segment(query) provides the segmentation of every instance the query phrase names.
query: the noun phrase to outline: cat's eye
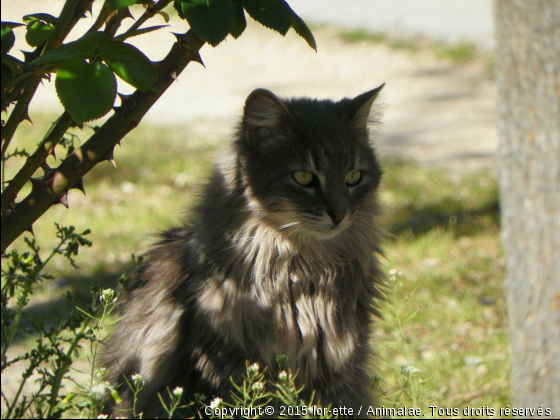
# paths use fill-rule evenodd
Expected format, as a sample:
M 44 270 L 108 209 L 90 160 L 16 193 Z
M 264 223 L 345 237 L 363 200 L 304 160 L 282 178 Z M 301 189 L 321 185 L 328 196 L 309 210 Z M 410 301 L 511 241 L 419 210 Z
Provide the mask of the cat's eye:
M 361 171 L 356 170 L 358 171 L 353 171 L 348 174 L 347 175 L 345 179 L 347 185 L 351 186 L 356 185 L 360 182 L 362 178 L 362 174 Z
M 310 184 L 312 182 L 313 178 L 314 177 L 312 172 L 304 171 L 295 171 L 293 174 L 295 181 L 301 185 L 305 186 Z

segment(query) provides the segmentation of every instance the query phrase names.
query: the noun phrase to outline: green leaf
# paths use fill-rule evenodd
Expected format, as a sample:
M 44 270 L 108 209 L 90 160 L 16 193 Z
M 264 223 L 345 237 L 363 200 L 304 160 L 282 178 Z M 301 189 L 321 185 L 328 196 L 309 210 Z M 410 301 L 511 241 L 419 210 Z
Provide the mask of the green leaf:
M 36 13 L 38 14 L 33 14 L 27 15 L 22 18 L 24 22 L 28 23 L 34 21 L 42 21 L 46 23 L 55 24 L 57 20 L 57 18 L 52 15 L 45 13 Z
M 193 31 L 200 37 L 215 47 L 226 38 L 232 28 L 234 17 L 234 6 L 232 0 L 181 0 L 181 4 L 183 13 Z
M 116 97 L 117 87 L 115 75 L 105 64 L 99 62 L 89 63 L 82 59 L 71 59 L 63 63 L 58 67 L 55 84 L 57 94 L 64 107 L 78 124 L 100 118 L 112 109 Z
M 13 29 L 17 27 L 25 26 L 24 24 L 12 22 L 2 21 L 4 22 L 1 22 L 2 27 L 9 27 L 7 28 Z
M 287 3 L 283 0 L 241 0 L 242 5 L 252 18 L 266 27 L 274 30 L 283 35 L 285 35 L 292 25 L 292 17 L 293 13 Z
M 169 27 L 171 25 L 160 25 L 158 26 L 154 26 L 141 29 L 135 30 L 129 33 L 125 33 L 118 36 L 114 38 L 114 39 L 118 41 L 122 41 L 131 37 L 140 35 L 154 31 L 158 30 L 165 27 Z
M 174 0 L 173 5 L 174 9 L 177 11 L 178 15 L 181 19 L 186 19 L 183 12 L 182 7 L 182 0 Z
M 87 34 L 83 37 L 73 42 L 59 46 L 49 51 L 30 63 L 32 65 L 38 65 L 46 63 L 64 61 L 76 58 L 80 58 L 82 59 L 92 57 L 103 45 L 111 40 L 110 36 L 103 32 L 96 32 Z
M 28 67 L 27 64 L 16 58 L 8 54 L 7 54 L 2 61 L 2 74 L 1 83 L 3 87 L 9 84 L 11 79 L 15 76 L 25 71 L 31 71 L 31 68 Z
M 118 10 L 132 5 L 135 4 L 140 4 L 153 5 L 153 1 L 151 0 L 109 0 L 109 7 L 114 10 Z
M 151 61 L 137 48 L 129 44 L 116 41 L 110 41 L 103 46 L 99 52 L 100 56 L 113 71 L 123 80 L 140 90 L 157 90 L 155 83 L 157 77 L 157 73 Z
M 137 0 L 110 0 L 109 3 L 109 7 L 115 10 L 121 9 L 127 7 L 131 5 L 140 2 Z
M 296 33 L 300 35 L 309 45 L 312 48 L 317 52 L 317 47 L 316 42 L 313 35 L 311 31 L 304 21 L 296 14 L 292 10 L 292 26 Z
M 15 42 L 15 36 L 12 31 L 12 29 L 19 26 L 24 26 L 21 24 L 10 22 L 1 22 L 1 58 L 3 59 L 4 57 L 10 50 L 13 46 Z
M 13 77 L 13 74 L 9 66 L 3 63 L 1 65 L 1 78 L 2 84 L 8 83 Z
M 27 29 L 26 38 L 27 43 L 31 46 L 37 47 L 43 44 L 54 34 L 55 30 L 54 26 L 49 23 L 45 24 L 45 23 L 39 20 L 29 22 Z
M 244 11 L 242 5 L 237 2 L 234 5 L 234 18 L 232 28 L 230 33 L 236 40 L 243 33 L 247 25 Z

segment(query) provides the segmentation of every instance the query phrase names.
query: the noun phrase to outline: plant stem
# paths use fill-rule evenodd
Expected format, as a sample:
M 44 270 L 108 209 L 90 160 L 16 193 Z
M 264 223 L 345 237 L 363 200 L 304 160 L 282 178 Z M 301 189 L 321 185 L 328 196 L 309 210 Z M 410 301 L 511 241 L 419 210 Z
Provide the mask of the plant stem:
M 151 18 L 157 13 L 163 9 L 170 4 L 172 0 L 160 0 L 153 6 L 148 8 L 139 19 L 134 22 L 134 24 L 122 35 L 126 35 L 140 28 L 141 25 L 146 21 Z
M 21 314 L 25 305 L 24 303 L 31 288 L 32 283 L 30 281 L 26 286 L 22 293 L 20 302 L 18 302 L 18 309 L 13 323 L 9 334 L 2 348 L 1 356 L 2 364 L 4 363 L 7 351 L 15 335 L 20 320 Z
M 16 406 L 24 386 L 27 380 L 31 375 L 35 369 L 38 365 L 32 363 L 27 369 L 23 376 L 22 381 L 21 379 L 20 385 L 14 397 L 12 402 L 9 407 L 8 410 L 5 415 L 5 418 L 12 418 L 12 414 Z
M 18 301 L 18 310 L 9 334 L 3 346 L 2 345 L 1 360 L 3 365 L 7 351 L 15 335 L 23 309 L 26 305 L 25 302 L 32 286 L 32 285 L 36 283 L 39 275 L 45 267 L 64 244 L 67 240 L 62 240 L 47 258 L 44 262 L 39 262 L 35 268 L 33 273 L 32 280 L 29 281 Z
M 57 373 L 54 384 L 53 383 L 49 404 L 49 409 L 46 418 L 51 418 L 53 411 L 57 404 L 58 395 L 61 385 L 62 380 L 66 372 L 71 364 L 72 355 L 76 348 L 80 340 L 83 338 L 84 334 L 90 323 L 92 318 L 86 317 L 82 326 L 79 332 L 75 337 L 70 347 L 66 353 Z

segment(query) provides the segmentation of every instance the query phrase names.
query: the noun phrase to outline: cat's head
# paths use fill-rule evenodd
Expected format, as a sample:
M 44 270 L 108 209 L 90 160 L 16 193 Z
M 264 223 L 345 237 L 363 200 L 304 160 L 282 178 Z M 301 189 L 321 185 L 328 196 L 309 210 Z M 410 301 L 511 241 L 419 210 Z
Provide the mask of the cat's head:
M 252 92 L 246 100 L 241 131 L 236 145 L 245 192 L 251 210 L 258 213 L 261 219 L 278 231 L 285 232 L 286 236 L 324 240 L 335 238 L 350 228 L 357 229 L 369 218 L 382 173 L 368 135 L 368 121 L 371 121 L 372 106 L 383 85 L 352 99 L 344 99 L 338 102 L 305 98 L 281 99 L 268 90 L 258 89 Z

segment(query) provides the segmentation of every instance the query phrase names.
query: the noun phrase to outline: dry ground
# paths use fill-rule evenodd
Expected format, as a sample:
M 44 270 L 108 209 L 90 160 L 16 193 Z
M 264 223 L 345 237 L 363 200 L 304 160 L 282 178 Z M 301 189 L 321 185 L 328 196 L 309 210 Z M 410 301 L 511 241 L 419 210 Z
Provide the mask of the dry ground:
M 250 21 L 248 29 L 238 40 L 229 39 L 215 48 L 204 46 L 201 53 L 206 68 L 193 63 L 180 77 L 177 84 L 168 91 L 144 119 L 150 123 L 187 125 L 198 137 L 201 133 L 211 141 L 220 141 L 227 137 L 241 110 L 245 98 L 252 89 L 259 87 L 267 88 L 281 95 L 307 95 L 324 98 L 337 98 L 356 95 L 384 83 L 388 84 L 383 93 L 385 115 L 384 124 L 378 146 L 380 152 L 400 155 L 425 164 L 464 169 L 494 165 L 497 140 L 495 125 L 495 92 L 492 74 L 487 62 L 480 60 L 463 65 L 440 59 L 429 49 L 421 49 L 415 52 L 395 49 L 383 44 L 363 43 L 350 44 L 341 40 L 335 28 L 314 27 L 318 48 L 317 54 L 291 30 L 285 38 Z M 156 62 L 164 57 L 174 39 L 170 32 L 185 32 L 188 27 L 185 22 L 172 18 L 171 27 L 129 40 Z M 57 15 L 63 3 L 59 0 L 49 2 L 31 0 L 24 2 L 1 2 L 3 21 L 19 21 L 26 13 L 47 12 Z M 41 89 L 30 113 L 53 113 L 62 110 L 51 85 Z M 91 19 L 84 19 L 69 39 L 75 38 L 91 25 Z M 17 48 L 28 49 L 23 39 L 24 29 L 16 29 Z M 129 92 L 131 88 L 122 81 L 118 87 L 121 92 Z M 152 24 L 164 24 L 163 20 L 157 16 Z M 142 9 L 136 8 L 132 13 L 138 16 Z

